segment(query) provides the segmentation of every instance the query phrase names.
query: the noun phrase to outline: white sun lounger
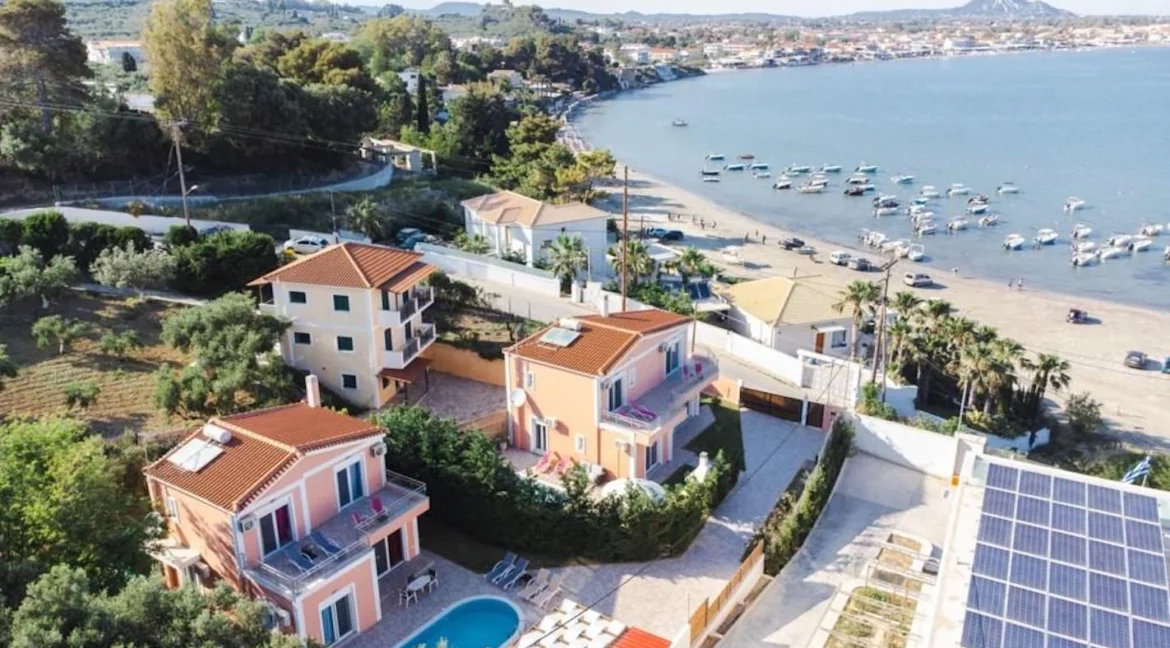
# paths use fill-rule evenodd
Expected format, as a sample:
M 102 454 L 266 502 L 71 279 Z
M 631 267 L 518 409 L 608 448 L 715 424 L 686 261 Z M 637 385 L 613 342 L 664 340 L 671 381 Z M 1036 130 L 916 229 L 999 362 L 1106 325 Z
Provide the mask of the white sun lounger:
M 558 628 L 547 634 L 543 638 L 539 640 L 538 644 L 545 648 L 551 648 L 559 639 L 562 634 L 563 630 Z

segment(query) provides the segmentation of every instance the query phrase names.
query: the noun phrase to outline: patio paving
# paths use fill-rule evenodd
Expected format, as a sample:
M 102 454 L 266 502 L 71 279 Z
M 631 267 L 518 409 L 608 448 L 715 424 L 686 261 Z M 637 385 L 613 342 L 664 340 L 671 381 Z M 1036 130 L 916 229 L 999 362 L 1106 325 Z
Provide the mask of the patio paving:
M 462 378 L 439 372 L 431 372 L 429 391 L 416 403 L 441 418 L 453 418 L 460 423 L 465 423 L 502 410 L 506 408 L 505 389 L 498 386 Z

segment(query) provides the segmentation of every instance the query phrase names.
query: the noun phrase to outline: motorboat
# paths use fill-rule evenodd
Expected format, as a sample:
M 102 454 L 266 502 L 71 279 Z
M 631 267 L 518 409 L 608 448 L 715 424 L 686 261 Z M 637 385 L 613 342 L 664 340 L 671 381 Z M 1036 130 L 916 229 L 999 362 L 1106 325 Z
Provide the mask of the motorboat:
M 823 185 L 818 185 L 810 183 L 807 183 L 797 188 L 797 192 L 802 193 L 810 194 L 815 193 L 822 193 L 825 188 Z
M 906 256 L 910 261 L 921 262 L 926 256 L 925 247 L 920 244 L 911 244 L 907 250 Z
M 922 211 L 917 213 L 911 214 L 910 219 L 916 225 L 934 219 L 935 213 L 931 211 Z
M 757 171 L 752 174 L 755 179 L 766 179 L 771 178 L 771 173 L 767 171 Z
M 1075 197 L 1069 197 L 1066 201 L 1064 208 L 1064 212 L 1073 212 L 1082 209 L 1086 206 L 1086 201 Z
M 814 182 L 822 182 L 828 185 L 828 179 L 826 175 L 818 172 L 812 175 L 810 179 Z
M 1140 230 L 1140 235 L 1151 237 L 1160 235 L 1164 230 L 1164 226 L 1160 224 L 1148 224 L 1143 226 Z
M 1170 261 L 1170 245 L 1168 245 L 1165 249 L 1163 255 L 1165 261 Z
M 1002 194 L 1017 194 L 1020 190 L 1018 186 L 1011 182 L 1006 182 L 998 187 L 997 188 L 997 193 Z
M 1077 241 L 1072 244 L 1072 247 L 1075 253 L 1086 254 L 1091 253 L 1096 251 L 1098 246 L 1095 242 L 1089 241 Z
M 773 189 L 778 190 L 785 190 L 792 189 L 793 185 L 791 180 L 785 176 L 781 176 L 772 186 Z
M 818 178 L 814 177 L 809 180 L 807 184 L 814 186 L 827 187 L 829 183 L 827 179 L 823 178 Z
M 904 239 L 897 240 L 887 240 L 880 245 L 880 251 L 887 253 L 892 253 L 897 254 L 898 250 L 907 249 L 910 244 L 910 242 Z
M 769 169 L 769 163 L 758 162 L 756 163 L 752 163 L 749 165 L 749 169 L 755 171 L 765 171 Z
M 788 166 L 785 172 L 791 174 L 795 174 L 800 175 L 809 173 L 811 170 L 811 166 L 805 165 L 800 165 L 792 164 Z
M 922 204 L 913 204 L 906 209 L 909 215 L 913 216 L 917 214 L 925 213 L 929 211 L 929 206 Z
M 1038 230 L 1037 234 L 1034 240 L 1039 245 L 1050 245 L 1055 243 L 1058 238 L 1058 234 L 1055 230 L 1048 228 L 1043 228 Z
M 967 212 L 972 215 L 980 215 L 988 213 L 989 206 L 985 203 L 972 203 L 967 206 Z
M 702 179 L 703 182 L 716 183 L 720 182 L 721 178 L 718 176 L 704 176 Z
M 1026 238 L 1018 234 L 1014 233 L 1009 235 L 1004 239 L 1003 244 L 1004 249 L 1009 250 L 1020 250 L 1027 242 Z
M 915 229 L 915 233 L 920 237 L 928 235 L 934 235 L 937 231 L 937 226 L 931 221 L 925 221 L 917 226 Z
M 932 185 L 925 185 L 920 191 L 920 195 L 924 198 L 931 199 L 935 199 L 941 196 L 940 192 Z
M 979 194 L 968 198 L 968 204 L 987 204 L 990 202 L 990 198 L 987 195 Z
M 874 198 L 873 201 L 875 205 L 881 203 L 892 202 L 897 203 L 897 196 L 888 194 L 881 194 Z
M 868 230 L 862 230 L 862 234 L 858 238 L 861 243 L 871 248 L 879 248 L 889 239 L 884 233 Z
M 971 193 L 971 189 L 960 183 L 954 183 L 947 190 L 947 195 L 950 196 L 967 195 Z
M 1089 237 L 1092 233 L 1093 229 L 1087 225 L 1081 224 L 1076 224 L 1072 231 L 1072 237 L 1075 239 L 1081 239 Z
M 673 120 L 672 125 L 675 127 L 685 127 L 689 125 L 686 120 L 680 118 Z
M 724 171 L 744 171 L 746 167 L 743 163 L 732 163 L 724 166 Z
M 854 170 L 859 173 L 872 174 L 878 172 L 878 166 L 874 165 L 870 165 L 863 162 Z
M 868 176 L 862 175 L 854 175 L 847 178 L 846 183 L 853 185 L 861 185 L 868 184 L 869 180 Z
M 898 213 L 898 209 L 895 207 L 876 207 L 874 210 L 874 216 L 877 217 L 889 216 L 894 215 Z
M 871 183 L 869 184 L 861 185 L 862 189 L 866 192 L 869 192 L 876 191 L 877 186 Z
M 1109 246 L 1118 247 L 1128 247 L 1132 241 L 1133 237 L 1129 235 L 1115 235 L 1106 240 L 1106 244 Z
M 892 177 L 891 180 L 894 184 L 911 184 L 915 181 L 915 176 L 911 175 L 897 175 Z
M 965 218 L 961 216 L 951 219 L 947 224 L 947 231 L 954 232 L 966 230 L 969 226 L 969 221 Z
M 848 196 L 858 197 L 862 196 L 866 193 L 864 188 L 861 186 L 855 185 L 847 187 L 844 191 L 844 194 Z
M 719 153 L 709 153 L 706 157 L 707 160 L 714 161 L 720 161 L 725 160 L 725 154 Z
M 985 227 L 994 226 L 998 224 L 999 220 L 999 214 L 987 214 L 978 218 L 978 223 L 980 227 Z
M 701 175 L 705 177 L 718 177 L 721 173 L 721 171 L 717 169 L 701 169 Z
M 929 198 L 921 197 L 922 196 L 911 199 L 911 205 L 914 206 L 924 207 L 928 205 L 930 201 Z
M 742 153 L 738 155 L 737 154 L 737 158 L 741 160 L 754 160 L 755 158 L 754 154 L 748 153 Z
M 833 165 L 825 164 L 820 167 L 820 171 L 823 173 L 839 173 L 842 171 L 842 167 L 839 165 Z
M 1094 252 L 1092 253 L 1074 254 L 1071 261 L 1071 265 L 1078 267 L 1083 267 L 1095 265 L 1099 262 L 1101 257 L 1100 254 Z
M 1111 246 L 1102 248 L 1098 253 L 1101 260 L 1126 257 L 1130 256 L 1131 252 L 1130 247 Z
M 1134 252 L 1141 252 L 1148 251 L 1151 247 L 1153 243 L 1153 239 L 1147 236 L 1136 236 L 1131 240 L 1130 249 Z

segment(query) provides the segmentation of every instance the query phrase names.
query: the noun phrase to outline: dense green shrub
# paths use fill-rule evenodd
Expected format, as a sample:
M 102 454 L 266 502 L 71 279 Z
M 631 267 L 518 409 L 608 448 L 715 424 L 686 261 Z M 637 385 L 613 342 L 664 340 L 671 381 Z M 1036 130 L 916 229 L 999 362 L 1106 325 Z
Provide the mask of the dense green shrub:
M 165 234 L 164 243 L 172 249 L 193 243 L 199 239 L 198 231 L 193 227 L 185 225 L 172 225 Z
M 860 413 L 891 421 L 900 421 L 901 419 L 894 408 L 888 404 L 882 401 L 879 386 L 875 383 L 867 383 L 862 387 L 860 401 L 857 408 Z
M 23 234 L 23 225 L 21 221 L 13 219 L 0 218 L 0 248 L 6 249 L 8 253 L 15 253 L 22 240 Z
M 113 235 L 113 244 L 124 249 L 128 249 L 132 245 L 138 251 L 149 250 L 153 247 L 152 239 L 145 231 L 140 228 L 132 226 L 124 226 L 116 229 Z
M 770 524 L 763 530 L 765 574 L 776 575 L 803 544 L 827 504 L 841 469 L 850 449 L 853 432 L 852 425 L 838 418 L 834 425 L 823 455 L 810 475 L 799 497 L 794 503 L 790 497 L 782 499 L 778 506 L 785 508 L 787 513 L 769 519 Z
M 174 288 L 185 293 L 202 296 L 216 296 L 243 289 L 248 282 L 276 268 L 279 264 L 274 241 L 270 236 L 249 231 L 234 230 L 229 232 L 221 232 L 173 250 L 177 264 Z
M 659 503 L 637 493 L 624 498 L 591 499 L 584 471 L 575 468 L 565 476 L 565 492 L 555 491 L 518 475 L 502 457 L 495 442 L 479 434 L 465 434 L 454 421 L 435 418 L 421 408 L 396 408 L 378 414 L 373 420 L 387 430 L 387 468 L 426 482 L 431 503 L 430 515 L 482 542 L 519 551 L 537 552 L 552 557 L 616 561 L 650 560 L 683 552 L 713 509 L 734 486 L 737 475 L 720 455 L 716 457 L 708 480 L 669 487 L 667 496 Z
M 78 267 L 83 270 L 87 270 L 92 263 L 100 254 L 102 250 L 112 246 L 117 228 L 107 224 L 101 224 L 94 222 L 82 222 L 71 225 L 69 235 L 68 253 L 73 256 Z
M 32 214 L 23 219 L 22 244 L 32 247 L 40 251 L 42 258 L 47 262 L 55 256 L 65 251 L 69 241 L 69 225 L 61 212 L 49 210 Z

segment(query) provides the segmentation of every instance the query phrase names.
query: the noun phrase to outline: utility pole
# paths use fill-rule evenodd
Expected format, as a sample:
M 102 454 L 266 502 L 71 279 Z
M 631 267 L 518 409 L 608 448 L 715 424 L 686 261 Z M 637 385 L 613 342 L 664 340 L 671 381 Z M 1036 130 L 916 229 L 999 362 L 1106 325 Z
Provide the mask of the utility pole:
M 873 366 L 871 374 L 871 383 L 876 383 L 879 361 L 882 357 L 884 349 L 884 337 L 887 314 L 888 290 L 890 278 L 893 267 L 898 263 L 896 259 L 886 264 L 884 268 L 885 273 L 881 301 L 880 315 L 877 325 L 877 338 L 874 351 L 873 362 Z
M 181 137 L 180 122 L 176 121 L 171 121 L 171 131 L 173 143 L 175 148 L 180 182 L 182 204 L 185 222 L 189 230 L 191 226 L 187 198 L 187 189 L 185 179 L 185 174 L 181 154 Z
M 621 311 L 627 311 L 628 269 L 629 239 L 628 232 L 628 164 L 624 169 L 623 202 L 623 212 L 621 268 Z

